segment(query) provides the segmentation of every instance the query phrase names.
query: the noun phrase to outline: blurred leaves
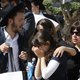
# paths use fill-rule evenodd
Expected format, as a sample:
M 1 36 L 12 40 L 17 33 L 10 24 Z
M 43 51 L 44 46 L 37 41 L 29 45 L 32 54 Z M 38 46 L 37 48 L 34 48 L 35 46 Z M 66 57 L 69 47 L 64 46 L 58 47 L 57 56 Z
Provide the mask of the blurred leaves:
M 51 13 L 56 14 L 61 13 L 61 8 L 65 10 L 72 11 L 74 11 L 80 8 L 80 2 L 68 2 L 64 4 L 60 4 L 62 5 L 59 7 L 54 7 L 53 4 L 52 2 L 57 2 L 55 1 L 60 1 L 58 0 L 51 0 L 53 1 L 51 2 L 46 2 L 48 1 L 44 1 L 44 4 L 47 10 L 48 9 Z M 75 0 L 75 1 L 76 1 L 77 0 Z M 80 1 L 80 0 L 79 0 L 79 1 Z

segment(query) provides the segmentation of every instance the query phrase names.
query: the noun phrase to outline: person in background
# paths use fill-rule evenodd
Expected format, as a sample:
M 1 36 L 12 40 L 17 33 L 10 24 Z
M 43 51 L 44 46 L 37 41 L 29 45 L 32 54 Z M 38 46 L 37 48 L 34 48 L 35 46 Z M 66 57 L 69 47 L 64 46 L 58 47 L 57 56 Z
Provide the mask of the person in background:
M 48 19 L 41 19 L 37 24 L 36 26 L 36 29 L 35 32 L 33 36 L 39 31 L 48 31 L 55 40 L 55 33 L 56 33 L 55 28 L 52 22 L 49 20 Z M 74 49 L 74 47 L 66 46 L 66 44 L 63 44 L 63 43 L 59 42 L 59 44 L 63 46 L 56 49 L 54 54 L 55 57 L 57 55 L 57 58 L 59 55 L 56 54 L 59 54 L 60 53 L 63 54 L 64 51 L 71 51 L 69 52 L 69 55 L 73 56 L 76 55 L 76 50 Z M 60 55 L 60 56 L 62 56 Z M 65 43 L 65 42 L 64 42 Z M 69 50 L 68 50 L 69 49 Z
M 76 49 L 77 50 L 77 54 L 75 56 L 71 57 L 70 58 L 68 63 L 70 63 L 67 65 L 71 67 L 68 69 L 68 79 L 71 80 L 78 80 L 78 79 L 80 76 L 79 69 L 80 71 L 80 21 L 75 21 L 77 22 L 74 22 L 70 30 L 71 36 L 71 40 L 73 44 L 73 45 Z M 70 75 L 75 75 L 73 77 Z
M 27 51 L 28 57 L 28 59 L 26 60 L 31 61 L 34 56 L 35 56 L 31 50 L 31 47 L 29 46 L 31 42 L 31 38 L 35 30 L 35 22 L 34 17 L 30 9 L 31 7 L 30 8 L 31 3 L 27 0 L 23 0 L 23 2 L 25 6 L 25 22 L 23 26 L 23 29 L 21 33 L 24 37 L 25 38 L 24 42 L 25 40 L 24 46 L 24 50 Z
M 70 31 L 71 35 L 71 39 L 72 45 L 71 44 L 67 46 L 71 46 L 75 48 L 76 52 L 76 54 L 72 56 L 69 56 L 69 58 L 67 62 L 68 70 L 68 80 L 78 80 L 78 79 L 80 76 L 79 77 L 80 73 L 79 74 L 80 66 L 80 61 L 79 63 L 80 59 L 80 46 L 79 48 L 80 44 L 80 21 L 76 21 L 76 23 L 75 21 L 71 27 Z M 63 55 L 57 51 L 58 52 L 53 55 L 56 56 L 58 56 L 56 57 Z M 72 76 L 73 75 L 75 76 Z
M 9 0 L 11 4 L 13 4 L 15 6 L 21 1 L 19 0 Z
M 6 8 L 8 6 L 9 2 L 9 0 L 1 0 L 1 6 L 2 8 Z
M 1 0 L 1 5 L 0 18 L 0 23 L 2 19 L 1 16 L 2 18 L 2 14 L 6 13 L 8 10 L 10 6 L 12 6 L 9 1 L 10 0 Z M 5 15 L 4 14 L 4 16 L 5 16 Z
M 43 5 L 41 0 L 30 0 L 31 4 L 32 11 L 35 19 L 35 28 L 37 23 L 37 22 L 42 19 L 46 18 L 52 21 L 56 29 L 56 32 L 58 30 L 60 26 L 59 25 L 56 21 L 53 20 L 48 17 L 47 17 L 42 13 L 43 12 L 41 11 L 45 9 L 44 5 Z

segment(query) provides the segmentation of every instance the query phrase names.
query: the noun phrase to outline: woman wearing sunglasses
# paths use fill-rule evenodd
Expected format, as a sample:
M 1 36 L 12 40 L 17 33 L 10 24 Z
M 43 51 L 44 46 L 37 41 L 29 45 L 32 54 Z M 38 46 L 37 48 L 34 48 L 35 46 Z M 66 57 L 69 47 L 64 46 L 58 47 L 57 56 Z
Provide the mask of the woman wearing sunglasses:
M 71 57 L 72 64 L 71 65 L 71 69 L 68 70 L 68 79 L 71 80 L 78 80 L 79 76 L 80 62 L 80 21 L 75 22 L 72 26 L 70 31 L 71 35 L 71 40 L 73 44 L 77 50 L 77 54 L 75 56 Z M 73 75 L 73 76 L 72 77 L 72 75 Z

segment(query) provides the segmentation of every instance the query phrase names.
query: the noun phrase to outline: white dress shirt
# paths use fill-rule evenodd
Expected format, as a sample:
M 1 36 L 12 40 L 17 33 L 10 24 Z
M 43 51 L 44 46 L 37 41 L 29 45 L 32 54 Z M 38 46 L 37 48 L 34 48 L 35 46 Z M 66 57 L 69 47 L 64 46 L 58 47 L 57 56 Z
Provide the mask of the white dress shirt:
M 48 19 L 54 24 L 55 28 L 59 27 L 59 24 L 55 21 L 51 19 L 44 16 L 42 12 L 39 13 L 41 14 L 37 14 L 33 13 L 35 20 L 35 24 L 37 24 L 39 20 L 47 18 L 45 19 Z
M 17 40 L 19 36 L 17 33 L 16 36 L 12 39 L 8 33 L 7 33 L 5 29 L 4 28 L 4 33 L 6 38 L 6 42 L 9 43 L 9 46 L 12 47 L 13 51 L 13 57 L 14 61 L 13 61 L 17 72 L 19 70 L 19 66 L 18 57 L 19 52 L 18 54 L 19 51 L 18 44 Z

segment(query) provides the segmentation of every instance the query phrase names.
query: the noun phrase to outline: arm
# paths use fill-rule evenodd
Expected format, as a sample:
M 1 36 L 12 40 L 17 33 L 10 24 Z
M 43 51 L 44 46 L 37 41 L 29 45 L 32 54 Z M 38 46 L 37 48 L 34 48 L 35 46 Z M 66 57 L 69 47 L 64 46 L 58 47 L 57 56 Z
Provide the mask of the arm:
M 35 75 L 36 80 L 37 79 L 41 79 L 42 78 L 41 71 L 41 58 L 38 58 L 37 63 L 35 69 L 35 74 L 34 72 Z
M 60 58 L 63 54 L 65 50 L 69 55 L 74 56 L 76 55 L 76 50 L 74 48 L 63 46 L 59 47 L 54 51 L 53 57 L 54 56 L 55 57 L 56 55 L 56 57 L 60 56 Z
M 38 58 L 37 63 L 35 69 L 35 78 L 38 80 L 40 80 L 42 78 L 41 65 L 41 57 L 45 56 L 44 55 L 44 52 L 37 47 L 33 46 L 32 49 L 32 50 Z
M 41 66 L 42 76 L 44 79 L 48 79 L 57 69 L 59 65 L 59 62 L 55 60 L 50 60 L 50 61 L 46 67 L 46 65 L 45 58 L 43 56 L 41 59 Z

